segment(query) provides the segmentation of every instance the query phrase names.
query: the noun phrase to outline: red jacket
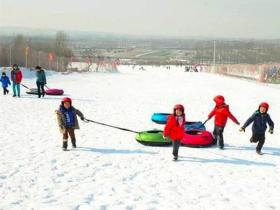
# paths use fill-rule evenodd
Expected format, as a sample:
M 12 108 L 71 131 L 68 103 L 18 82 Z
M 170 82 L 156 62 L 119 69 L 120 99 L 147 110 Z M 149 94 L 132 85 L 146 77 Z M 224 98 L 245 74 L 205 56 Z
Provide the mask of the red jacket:
M 12 81 L 17 83 L 21 83 L 22 79 L 22 72 L 19 70 L 15 71 L 16 72 L 12 71 L 11 74 L 11 79 Z
M 234 122 L 237 124 L 239 124 L 238 120 L 233 116 L 229 109 L 229 106 L 225 104 L 224 104 L 220 106 L 216 106 L 213 110 L 208 116 L 209 119 L 215 116 L 215 125 L 225 127 L 226 123 L 227 123 L 227 119 L 229 118 Z
M 168 118 L 167 123 L 165 127 L 163 132 L 163 136 L 168 137 L 170 137 L 172 141 L 181 141 L 183 139 L 184 135 L 185 117 L 183 117 L 183 122 L 181 126 L 179 124 L 177 121 L 175 116 L 174 115 L 170 115 Z

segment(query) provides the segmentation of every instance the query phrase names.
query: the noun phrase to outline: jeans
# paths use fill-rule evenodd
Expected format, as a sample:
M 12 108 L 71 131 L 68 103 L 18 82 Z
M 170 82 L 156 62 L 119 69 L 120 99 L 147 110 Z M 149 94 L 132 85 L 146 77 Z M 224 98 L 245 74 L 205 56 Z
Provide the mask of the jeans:
M 44 83 L 40 82 L 36 82 L 38 91 L 38 96 L 40 99 L 41 95 L 44 97 L 45 93 L 44 87 Z
M 16 96 L 16 94 L 19 98 L 20 94 L 20 83 L 13 82 L 12 86 L 13 88 L 13 96 Z

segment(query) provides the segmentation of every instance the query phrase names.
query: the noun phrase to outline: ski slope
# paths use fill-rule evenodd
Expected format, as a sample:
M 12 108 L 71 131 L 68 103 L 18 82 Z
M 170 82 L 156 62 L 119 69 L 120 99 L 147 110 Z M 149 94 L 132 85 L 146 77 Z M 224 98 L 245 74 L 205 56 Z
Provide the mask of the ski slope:
M 239 127 L 229 120 L 224 133 L 225 143 L 225 150 L 222 151 L 216 148 L 193 148 L 181 147 L 179 151 L 179 162 L 172 162 L 171 147 L 149 147 L 141 145 L 134 140 L 135 134 L 90 123 L 80 122 L 81 130 L 76 132 L 78 148 L 65 152 L 61 150 L 62 143 L 54 112 L 58 107 L 61 97 L 47 96 L 43 99 L 39 99 L 34 96 L 23 94 L 21 98 L 0 95 L 0 129 L 1 133 L 0 146 L 1 165 L 0 170 L 0 210 L 20 210 L 24 209 L 45 210 L 90 210 L 94 209 L 107 210 L 148 210 L 207 209 L 236 210 L 252 209 L 257 210 L 280 209 L 279 195 L 280 187 L 280 146 L 278 125 L 280 124 L 280 89 L 276 86 L 272 87 L 257 83 L 222 76 L 203 73 L 185 73 L 181 67 L 171 67 L 170 71 L 163 67 L 145 67 L 146 71 L 138 71 L 126 66 L 120 66 L 120 73 L 109 74 L 103 73 L 75 73 L 68 75 L 53 74 L 47 78 L 49 88 L 63 88 L 67 96 L 72 97 L 74 106 L 82 111 L 87 118 L 113 125 L 141 131 L 156 128 L 160 129 L 164 127 L 151 122 L 150 118 L 153 112 L 170 112 L 174 104 L 181 103 L 185 105 L 187 121 L 205 120 L 214 106 L 213 97 L 218 94 L 224 95 L 232 112 L 242 124 L 255 111 L 260 102 L 267 101 L 271 107 L 269 112 L 275 124 L 275 133 L 267 136 L 263 151 L 266 155 L 260 156 L 255 153 L 255 144 L 248 143 L 252 130 L 248 127 L 245 134 L 238 131 Z M 23 80 L 24 85 L 34 87 L 34 77 Z M 213 127 L 213 120 L 206 124 L 207 129 L 211 131 Z

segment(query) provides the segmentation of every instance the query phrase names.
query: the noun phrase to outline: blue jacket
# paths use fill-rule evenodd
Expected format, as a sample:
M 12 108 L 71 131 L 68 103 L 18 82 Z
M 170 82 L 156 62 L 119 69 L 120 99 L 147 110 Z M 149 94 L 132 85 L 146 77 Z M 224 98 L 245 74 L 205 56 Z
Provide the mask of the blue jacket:
M 2 84 L 3 89 L 4 88 L 7 88 L 9 84 L 10 86 L 11 84 L 10 80 L 8 76 L 1 76 L 0 80 Z
M 68 109 L 66 109 L 62 106 L 60 106 L 60 110 L 63 115 L 64 115 L 66 123 L 66 128 L 71 128 L 75 126 L 75 119 L 76 121 L 75 114 L 75 110 L 72 106 Z
M 274 124 L 270 117 L 271 116 L 267 113 L 260 113 L 258 109 L 245 123 L 243 126 L 245 128 L 253 122 L 253 124 L 252 129 L 253 133 L 260 134 L 264 134 L 267 128 L 267 124 L 269 125 L 270 129 L 274 129 Z

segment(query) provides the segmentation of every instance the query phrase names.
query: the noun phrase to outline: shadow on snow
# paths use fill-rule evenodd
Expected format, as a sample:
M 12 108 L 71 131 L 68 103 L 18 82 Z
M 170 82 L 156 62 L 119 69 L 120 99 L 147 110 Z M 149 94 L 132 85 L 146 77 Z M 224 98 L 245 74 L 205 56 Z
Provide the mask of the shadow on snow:
M 98 148 L 82 147 L 78 147 L 74 150 L 77 151 L 92 152 L 96 153 L 109 154 L 158 154 L 154 152 L 152 152 L 141 150 L 135 150 L 119 149 L 108 149 Z

